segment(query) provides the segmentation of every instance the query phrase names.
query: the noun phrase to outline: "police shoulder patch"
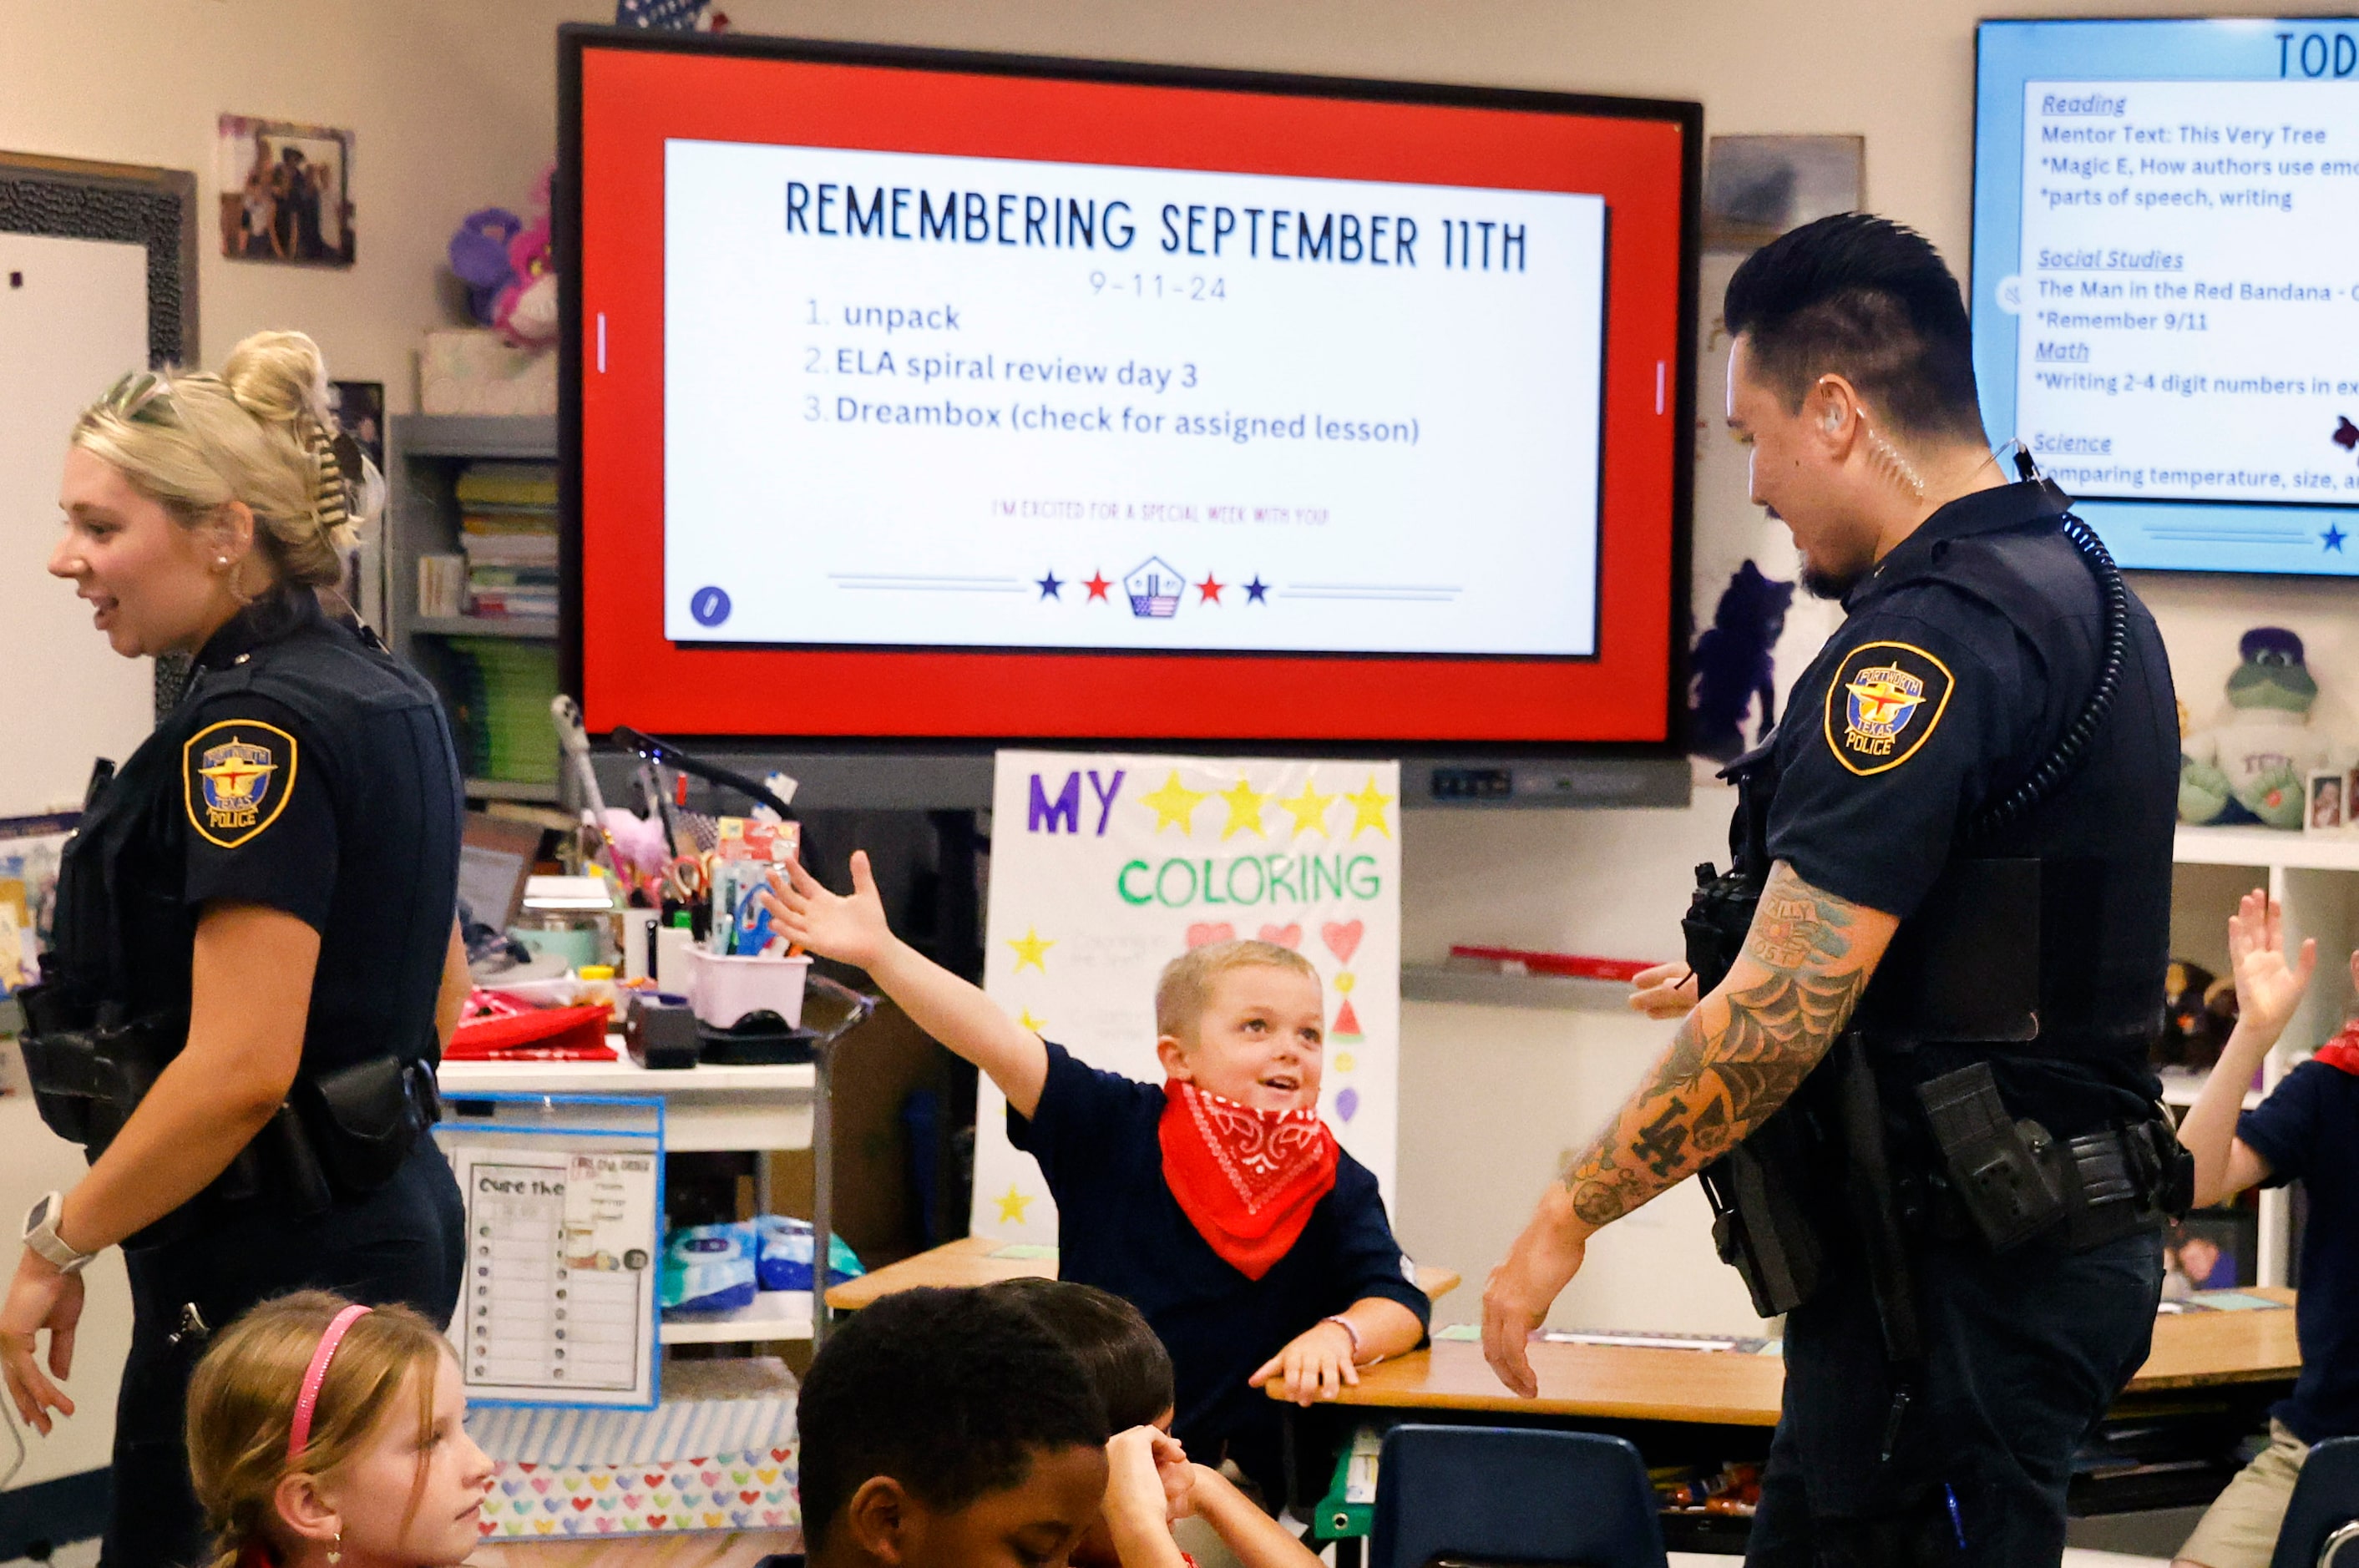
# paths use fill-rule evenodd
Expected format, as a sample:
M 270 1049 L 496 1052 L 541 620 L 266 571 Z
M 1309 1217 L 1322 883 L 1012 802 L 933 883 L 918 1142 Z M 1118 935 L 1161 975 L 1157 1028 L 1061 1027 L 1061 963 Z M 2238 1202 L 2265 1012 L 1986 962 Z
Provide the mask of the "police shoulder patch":
M 184 798 L 189 822 L 204 840 L 223 848 L 237 848 L 266 830 L 282 811 L 295 786 L 299 753 L 295 737 L 277 726 L 253 720 L 228 720 L 206 725 L 186 742 L 183 754 Z
M 1954 685 L 1951 670 L 1937 658 L 1914 645 L 1878 640 L 1859 645 L 1840 662 L 1827 690 L 1824 724 L 1827 742 L 1836 759 L 1852 773 L 1866 778 L 1898 768 L 1919 750 L 1938 726 Z

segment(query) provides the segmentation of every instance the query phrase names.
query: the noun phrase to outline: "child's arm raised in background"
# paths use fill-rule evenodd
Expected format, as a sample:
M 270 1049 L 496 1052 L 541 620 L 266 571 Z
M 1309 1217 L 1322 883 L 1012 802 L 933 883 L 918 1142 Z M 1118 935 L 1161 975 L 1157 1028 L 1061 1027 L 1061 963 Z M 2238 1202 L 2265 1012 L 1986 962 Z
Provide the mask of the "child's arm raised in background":
M 858 966 L 925 1032 L 988 1075 L 1018 1115 L 1030 1119 L 1038 1109 L 1049 1062 L 1041 1038 L 1010 1020 L 980 989 L 915 952 L 891 932 L 865 853 L 855 850 L 849 863 L 854 888 L 849 897 L 835 896 L 797 862 L 788 862 L 784 879 L 774 870 L 761 901 L 788 939 L 822 956 Z
M 2280 908 L 2257 889 L 2245 895 L 2229 922 L 2229 952 L 2239 1007 L 2238 1020 L 2191 1109 L 2178 1128 L 2180 1140 L 2196 1160 L 2195 1205 L 2213 1205 L 2270 1176 L 2269 1163 L 2234 1134 L 2245 1088 L 2282 1033 L 2306 990 L 2315 966 L 2316 943 L 2308 938 L 2290 964 L 2285 953 Z M 2359 953 L 2353 959 L 2354 977 L 2359 977 Z
M 1193 1482 L 1190 1496 L 1192 1513 L 1211 1526 L 1244 1568 L 1322 1568 L 1321 1560 L 1244 1494 L 1220 1472 L 1199 1465 L 1191 1466 Z

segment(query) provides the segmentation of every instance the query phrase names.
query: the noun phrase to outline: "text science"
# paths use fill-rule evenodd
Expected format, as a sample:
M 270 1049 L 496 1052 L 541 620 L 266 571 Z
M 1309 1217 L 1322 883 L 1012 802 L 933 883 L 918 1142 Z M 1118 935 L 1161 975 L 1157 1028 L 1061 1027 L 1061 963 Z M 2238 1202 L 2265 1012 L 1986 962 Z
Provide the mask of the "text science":
M 1598 648 L 1599 487 L 1606 204 L 1593 195 L 675 139 L 665 144 L 664 635 L 674 643 L 1588 657 Z

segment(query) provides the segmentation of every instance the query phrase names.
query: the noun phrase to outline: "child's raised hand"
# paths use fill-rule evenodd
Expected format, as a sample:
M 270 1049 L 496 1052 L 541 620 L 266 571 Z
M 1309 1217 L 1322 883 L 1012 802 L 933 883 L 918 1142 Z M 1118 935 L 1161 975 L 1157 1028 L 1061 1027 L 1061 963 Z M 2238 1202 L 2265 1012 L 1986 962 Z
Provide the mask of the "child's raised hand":
M 783 877 L 775 869 L 769 875 L 767 890 L 756 894 L 757 900 L 788 940 L 820 955 L 866 969 L 873 968 L 893 940 L 865 852 L 854 851 L 849 864 L 854 889 L 848 898 L 828 890 L 798 861 L 788 861 Z
M 2281 909 L 2258 889 L 2245 895 L 2229 922 L 2229 951 L 2239 1010 L 2236 1032 L 2262 1050 L 2276 1043 L 2305 993 L 2315 967 L 2316 942 L 2306 938 L 2294 960 L 2289 963 L 2285 953 Z M 2354 974 L 2359 976 L 2359 954 L 2354 954 Z
M 1248 1378 L 1249 1387 L 1261 1388 L 1274 1378 L 1281 1378 L 1282 1397 L 1307 1409 L 1317 1399 L 1333 1399 L 1344 1385 L 1357 1386 L 1360 1377 L 1353 1358 L 1354 1346 L 1349 1332 L 1333 1322 L 1322 1321 L 1296 1337 Z
M 1653 964 L 1634 976 L 1627 1004 L 1632 1009 L 1655 1019 L 1683 1018 L 1698 1003 L 1696 977 L 1690 967 L 1682 961 Z

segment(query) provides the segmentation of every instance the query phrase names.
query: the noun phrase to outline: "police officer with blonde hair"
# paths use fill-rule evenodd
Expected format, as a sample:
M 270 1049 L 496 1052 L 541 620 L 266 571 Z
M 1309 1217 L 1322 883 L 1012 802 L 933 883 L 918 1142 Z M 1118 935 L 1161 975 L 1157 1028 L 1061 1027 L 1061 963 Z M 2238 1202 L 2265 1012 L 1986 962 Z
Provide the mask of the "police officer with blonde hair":
M 1784 1314 L 1785 1394 L 1746 1557 L 1758 1568 L 1950 1563 L 2028 1568 L 2060 1562 L 2073 1454 L 2147 1354 L 2162 1279 L 2160 1228 L 2192 1187 L 2145 1056 L 2161 1019 L 2179 757 L 2171 675 L 2153 621 L 2057 487 L 1990 452 L 1980 419 L 1967 315 L 1956 279 L 1923 237 L 1886 220 L 1850 212 L 1802 226 L 1753 255 L 1727 286 L 1728 426 L 1750 448 L 1753 497 L 1793 531 L 1807 587 L 1842 601 L 1846 621 L 1799 678 L 1775 734 L 1729 769 L 1740 789 L 1733 873 L 1703 872 L 1687 923 L 1690 964 L 1643 975 L 1636 1006 L 1680 1025 L 1659 1060 L 1545 1199 L 1484 1293 L 1485 1355 L 1511 1388 L 1537 1392 L 1525 1339 L 1582 1266 L 1589 1236 L 1691 1174 L 1703 1174 L 1721 1256 L 1739 1268 L 1762 1314 Z
M 355 485 L 336 458 L 324 361 L 308 336 L 266 332 L 239 343 L 220 373 L 129 375 L 80 416 L 64 462 L 61 535 L 48 568 L 90 604 L 95 626 L 123 657 L 190 656 L 189 691 L 117 772 L 102 762 L 60 870 L 54 942 L 27 1003 L 26 1061 L 44 1121 L 88 1152 L 88 1174 L 34 1205 L 0 1315 L 0 1369 L 16 1412 L 43 1433 L 69 1415 L 83 1264 L 122 1244 L 135 1301 L 133 1340 L 119 1394 L 105 1564 L 138 1568 L 197 1560 L 203 1547 L 182 1441 L 186 1382 L 207 1334 L 269 1295 L 322 1288 L 366 1303 L 405 1302 L 443 1323 L 457 1301 L 462 1243 L 460 1194 L 427 1131 L 438 1114 L 432 1071 L 466 990 L 454 917 L 462 796 L 447 723 L 429 684 L 393 658 L 334 593 L 352 517 L 382 485 L 364 465 Z

